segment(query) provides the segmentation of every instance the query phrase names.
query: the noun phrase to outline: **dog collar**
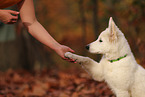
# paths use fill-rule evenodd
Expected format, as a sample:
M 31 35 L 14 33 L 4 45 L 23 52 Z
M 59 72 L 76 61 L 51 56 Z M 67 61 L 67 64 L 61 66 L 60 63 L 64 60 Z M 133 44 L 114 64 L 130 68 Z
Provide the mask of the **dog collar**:
M 118 61 L 126 57 L 127 55 L 128 54 L 124 55 L 124 56 L 117 59 L 112 60 L 108 60 L 112 63 Z

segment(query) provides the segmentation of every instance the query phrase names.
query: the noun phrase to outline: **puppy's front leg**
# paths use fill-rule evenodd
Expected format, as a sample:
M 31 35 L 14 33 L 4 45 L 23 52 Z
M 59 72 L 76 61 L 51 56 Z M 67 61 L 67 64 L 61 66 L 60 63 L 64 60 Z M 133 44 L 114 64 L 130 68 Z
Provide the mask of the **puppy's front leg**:
M 101 65 L 92 59 L 88 57 L 85 57 L 70 53 L 71 52 L 67 52 L 66 54 L 65 52 L 65 57 L 74 59 L 75 61 L 76 59 L 76 62 L 82 65 L 88 73 L 92 76 L 94 80 L 101 81 L 103 80 L 103 70 Z
M 76 62 L 80 64 L 85 66 L 86 69 L 88 69 L 93 65 L 91 64 L 95 61 L 91 59 L 92 58 L 86 57 L 81 56 L 68 52 L 66 54 L 65 52 L 65 57 L 68 58 L 74 59 Z

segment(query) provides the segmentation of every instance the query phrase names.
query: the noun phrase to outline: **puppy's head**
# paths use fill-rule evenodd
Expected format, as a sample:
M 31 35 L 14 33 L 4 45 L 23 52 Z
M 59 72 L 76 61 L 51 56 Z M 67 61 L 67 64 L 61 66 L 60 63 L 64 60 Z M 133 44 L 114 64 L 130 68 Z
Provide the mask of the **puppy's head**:
M 94 53 L 105 54 L 111 52 L 116 52 L 118 49 L 119 43 L 120 45 L 119 41 L 121 41 L 120 37 L 125 35 L 123 35 L 123 34 L 115 24 L 111 16 L 110 18 L 108 28 L 102 32 L 99 36 L 97 40 L 91 43 L 86 46 L 86 49 L 89 50 L 90 53 Z

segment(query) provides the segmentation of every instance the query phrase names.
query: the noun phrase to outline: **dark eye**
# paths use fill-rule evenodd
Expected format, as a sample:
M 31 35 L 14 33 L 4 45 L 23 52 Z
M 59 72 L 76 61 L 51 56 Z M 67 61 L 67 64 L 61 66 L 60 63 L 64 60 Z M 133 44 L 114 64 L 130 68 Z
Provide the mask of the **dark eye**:
M 99 42 L 103 42 L 100 38 Z

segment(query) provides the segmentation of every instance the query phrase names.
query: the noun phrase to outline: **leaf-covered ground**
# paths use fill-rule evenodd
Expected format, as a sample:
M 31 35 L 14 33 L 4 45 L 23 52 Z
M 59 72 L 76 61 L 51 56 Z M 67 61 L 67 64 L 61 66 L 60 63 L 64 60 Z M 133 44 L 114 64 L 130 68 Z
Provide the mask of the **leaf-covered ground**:
M 55 70 L 44 70 L 40 72 L 36 72 L 30 73 L 23 70 L 11 70 L 11 69 L 5 72 L 0 72 L 0 97 L 115 97 L 112 93 L 108 87 L 105 83 L 100 83 L 95 81 L 91 79 L 89 75 L 85 72 L 80 71 L 76 70 L 59 71 Z

